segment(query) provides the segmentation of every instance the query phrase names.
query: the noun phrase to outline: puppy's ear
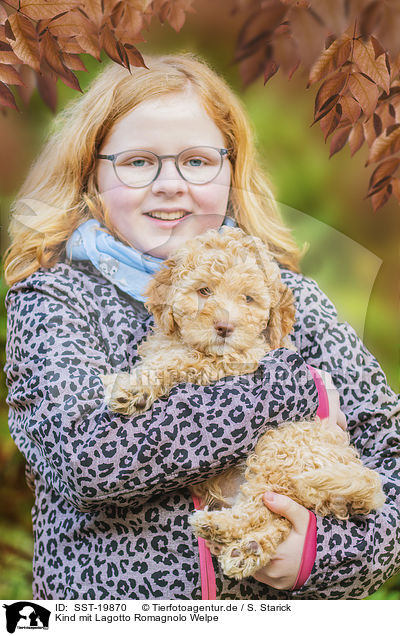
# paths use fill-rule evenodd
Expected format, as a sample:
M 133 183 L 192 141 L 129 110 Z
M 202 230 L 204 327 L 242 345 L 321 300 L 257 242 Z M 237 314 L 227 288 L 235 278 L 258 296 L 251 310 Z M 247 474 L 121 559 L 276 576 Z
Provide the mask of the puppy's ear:
M 162 269 L 156 273 L 147 287 L 145 293 L 148 298 L 145 305 L 149 312 L 153 314 L 155 322 L 162 330 L 165 334 L 170 335 L 174 332 L 176 325 L 173 316 L 172 305 L 171 300 L 172 296 L 173 276 L 173 267 L 177 264 L 169 258 Z
M 284 285 L 280 285 L 278 289 L 278 302 L 271 307 L 271 309 L 269 320 L 266 328 L 263 332 L 272 349 L 276 349 L 283 346 L 283 340 L 291 331 L 294 325 L 295 311 L 294 301 L 292 292 Z

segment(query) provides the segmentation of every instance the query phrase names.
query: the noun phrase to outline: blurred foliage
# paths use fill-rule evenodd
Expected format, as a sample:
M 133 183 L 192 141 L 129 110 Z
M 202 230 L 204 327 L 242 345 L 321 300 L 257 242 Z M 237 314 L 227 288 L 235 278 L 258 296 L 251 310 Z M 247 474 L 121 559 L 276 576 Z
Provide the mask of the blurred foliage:
M 341 317 L 351 323 L 380 362 L 393 388 L 399 390 L 399 333 L 397 276 L 400 218 L 397 205 L 391 202 L 375 215 L 364 195 L 368 179 L 364 169 L 362 151 L 351 160 L 347 149 L 328 161 L 322 134 L 317 126 L 311 127 L 314 97 L 313 90 L 305 91 L 306 79 L 296 75 L 290 82 L 277 76 L 264 87 L 260 80 L 243 92 L 237 70 L 231 63 L 236 35 L 231 21 L 227 32 L 223 8 L 203 2 L 205 9 L 196 16 L 189 16 L 184 30 L 177 34 L 161 26 L 151 28 L 148 43 L 141 45 L 141 52 L 167 53 L 189 50 L 199 54 L 226 78 L 245 104 L 252 120 L 261 159 L 270 176 L 283 214 L 300 245 L 307 241 L 309 248 L 303 260 L 303 271 L 316 280 L 337 306 Z M 6 288 L 1 280 L 0 338 L 1 342 L 0 423 L 1 510 L 0 515 L 0 564 L 3 574 L 0 584 L 0 599 L 31 599 L 31 563 L 32 545 L 30 511 L 34 498 L 25 484 L 23 459 L 9 436 L 5 400 L 6 391 L 3 375 L 5 331 L 4 299 Z M 30 107 L 21 114 L 12 112 L 0 121 L 0 173 L 0 213 L 2 228 L 7 226 L 10 203 L 46 134 L 47 128 L 53 116 L 38 96 L 34 94 Z M 400 575 L 389 580 L 371 599 L 400 599 Z M 88 73 L 77 72 L 82 89 L 103 66 L 88 56 L 84 60 Z M 58 81 L 59 111 L 69 100 L 77 97 L 77 93 Z M 2 233 L 2 251 L 7 246 L 7 237 Z

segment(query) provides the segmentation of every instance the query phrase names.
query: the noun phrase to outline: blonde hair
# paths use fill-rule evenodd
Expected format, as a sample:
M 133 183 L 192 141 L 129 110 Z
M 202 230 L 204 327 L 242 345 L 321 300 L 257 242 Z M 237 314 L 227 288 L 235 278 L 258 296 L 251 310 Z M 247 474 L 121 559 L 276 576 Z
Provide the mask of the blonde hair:
M 225 82 L 204 62 L 192 54 L 186 53 L 177 55 L 145 56 L 147 68 L 133 67 L 129 70 L 112 62 L 95 79 L 85 94 L 76 98 L 54 119 L 46 144 L 34 163 L 12 207 L 13 214 L 10 225 L 11 244 L 6 253 L 5 272 L 7 283 L 12 284 L 28 276 L 41 267 L 50 268 L 60 260 L 69 237 L 82 222 L 90 218 L 96 218 L 115 234 L 109 223 L 107 212 L 96 186 L 96 156 L 98 151 L 114 124 L 143 101 L 187 89 L 189 83 L 198 95 L 207 112 L 224 136 L 232 166 L 232 184 L 228 207 L 228 212 L 245 232 L 259 237 L 267 244 L 280 263 L 297 271 L 300 252 L 282 220 L 269 184 L 258 163 L 251 128 L 240 102 Z

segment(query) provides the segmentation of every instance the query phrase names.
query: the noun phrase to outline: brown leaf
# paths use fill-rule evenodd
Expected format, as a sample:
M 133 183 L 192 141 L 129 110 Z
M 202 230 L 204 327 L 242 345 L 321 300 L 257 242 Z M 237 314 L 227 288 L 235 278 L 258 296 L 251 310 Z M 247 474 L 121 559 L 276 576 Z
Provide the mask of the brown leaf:
M 264 86 L 270 78 L 274 75 L 275 75 L 279 68 L 279 66 L 272 58 L 268 59 L 266 64 L 264 68 Z
M 396 126 L 390 133 L 379 136 L 374 142 L 371 147 L 366 165 L 382 160 L 383 158 L 397 153 L 400 149 L 400 124 L 396 124 Z
M 341 104 L 344 117 L 348 119 L 354 124 L 360 117 L 362 112 L 359 104 L 352 96 L 348 94 L 341 98 Z
M 378 88 L 374 82 L 368 79 L 360 73 L 356 72 L 350 74 L 348 84 L 350 90 L 353 96 L 359 103 L 366 117 L 370 117 L 374 111 L 376 107 L 379 95 L 379 91 Z
M 387 93 L 389 93 L 390 87 L 390 78 L 386 63 L 385 53 L 381 55 L 375 60 L 375 52 L 370 38 L 366 43 L 357 39 L 354 41 L 353 52 L 353 59 L 359 68 L 361 72 L 365 74 Z
M 370 31 L 378 40 L 381 44 L 384 50 L 388 51 L 395 56 L 400 52 L 400 43 L 399 39 L 400 25 L 400 7 L 397 0 L 385 0 L 385 2 L 382 1 L 375 3 L 380 14 L 375 17 L 375 24 L 369 27 Z
M 382 122 L 378 114 L 375 112 L 373 115 L 373 123 L 376 136 L 378 136 L 382 133 L 383 125 L 382 127 Z
M 23 101 L 26 106 L 29 104 L 31 97 L 36 87 L 36 75 L 35 71 L 28 66 L 24 64 L 20 66 L 20 73 L 23 80 L 23 85 L 18 87 L 18 91 Z
M 364 141 L 364 133 L 362 124 L 360 122 L 356 122 L 351 131 L 349 137 L 349 144 L 351 152 L 352 157 L 359 149 L 362 145 Z
M 63 83 L 75 90 L 81 91 L 80 85 L 78 80 L 72 71 L 65 65 L 62 53 L 56 39 L 51 35 L 49 31 L 46 31 L 40 42 L 41 56 L 47 63 L 57 76 L 59 76 Z
M 84 13 L 99 31 L 103 23 L 104 19 L 102 8 L 102 0 L 84 0 L 84 1 L 79 8 L 80 11 L 84 12 Z
M 79 32 L 75 39 L 85 52 L 91 55 L 101 62 L 101 57 L 100 55 L 101 49 L 99 32 L 95 25 L 88 20 L 88 27 L 83 32 Z
M 339 151 L 341 150 L 347 141 L 352 127 L 348 126 L 343 128 L 338 129 L 334 134 L 331 141 L 329 158 L 330 158 Z
M 7 64 L 18 64 L 22 62 L 14 52 L 9 44 L 4 42 L 0 42 L 0 63 Z
M 20 74 L 12 65 L 0 63 L 0 81 L 6 84 L 11 85 L 17 85 L 21 86 L 24 83 Z
M 369 184 L 369 188 L 367 196 L 371 196 L 373 194 L 386 187 L 389 183 L 391 178 L 400 165 L 400 158 L 392 158 L 384 161 L 375 169 L 371 176 Z
M 257 51 L 260 46 L 264 48 L 266 43 L 274 31 L 281 23 L 286 13 L 287 9 L 278 2 L 274 1 L 269 3 L 262 10 L 258 10 L 252 13 L 246 20 L 240 30 L 237 39 L 235 54 L 235 60 L 243 59 Z
M 0 6 L 0 24 L 3 25 L 4 25 L 8 17 L 8 14 L 4 7 L 1 4 Z
M 139 50 L 133 45 L 127 42 L 124 46 L 128 59 L 130 65 L 133 66 L 148 68 L 147 67 L 144 60 Z
M 391 183 L 384 188 L 371 195 L 371 201 L 373 208 L 375 212 L 383 206 L 387 202 L 390 197 L 392 193 L 392 188 Z
M 339 99 L 339 94 L 345 85 L 347 76 L 346 73 L 339 71 L 325 81 L 321 86 L 318 91 L 315 102 L 314 121 L 316 121 L 327 114 L 333 105 L 333 102 L 335 98 Z
M 246 56 L 239 64 L 239 71 L 242 83 L 245 88 L 247 86 L 261 75 L 263 75 L 267 58 L 266 56 L 265 47 L 258 49 L 255 54 L 253 54 L 250 56 Z
M 26 16 L 35 20 L 46 19 L 50 19 L 66 11 L 70 11 L 74 6 L 78 6 L 79 4 L 78 0 L 68 0 L 68 3 L 64 0 L 20 0 L 20 12 Z
M 272 37 L 273 57 L 276 63 L 290 79 L 300 63 L 299 53 L 295 44 L 290 35 L 290 32 L 286 25 L 282 25 L 276 29 Z
M 360 33 L 363 38 L 367 38 L 370 34 L 374 32 L 384 18 L 385 11 L 382 2 L 376 0 L 370 3 L 364 10 L 359 17 L 359 27 Z
M 38 72 L 40 68 L 39 53 L 39 43 L 36 31 L 32 23 L 24 16 L 18 13 L 9 16 L 8 23 L 10 26 L 15 37 L 15 40 L 9 39 L 9 43 L 12 47 L 14 52 L 22 61 Z
M 313 66 L 316 60 L 324 49 L 325 39 L 328 33 L 326 26 L 322 25 L 314 16 L 314 15 L 305 9 L 293 7 L 289 9 L 287 16 L 292 34 L 304 66 L 309 69 Z
M 114 24 L 113 17 L 115 18 L 115 13 L 111 20 L 113 25 L 115 26 L 115 32 L 116 37 L 121 39 L 125 42 L 133 43 L 134 40 L 137 41 L 141 31 L 144 27 L 143 14 L 126 3 L 120 3 L 120 14 L 118 20 L 115 19 L 115 25 Z
M 325 77 L 330 73 L 340 68 L 349 57 L 351 50 L 351 39 L 346 34 L 343 38 L 335 39 L 328 49 L 324 50 L 311 69 L 309 76 L 308 86 Z
M 344 31 L 348 25 L 348 18 L 345 9 L 345 0 L 335 0 L 333 3 L 332 0 L 312 0 L 311 5 L 313 10 L 322 20 L 328 29 L 328 31 L 336 36 L 340 36 Z
M 81 11 L 75 8 L 65 13 L 50 20 L 45 20 L 41 26 L 43 30 L 47 28 L 55 38 L 70 36 L 74 37 L 88 30 L 94 31 L 94 26 L 87 17 L 85 17 Z
M 4 106 L 14 108 L 15 110 L 19 110 L 16 104 L 14 96 L 9 88 L 4 83 L 0 82 L 0 104 Z
M 128 60 L 125 51 L 121 47 L 113 32 L 109 27 L 108 24 L 104 24 L 101 30 L 100 42 L 105 51 L 110 58 L 119 64 L 128 67 Z
M 328 136 L 336 129 L 340 122 L 342 115 L 342 108 L 340 103 L 337 103 L 335 107 L 331 109 L 327 115 L 320 120 L 320 126 L 324 134 L 324 138 L 326 142 Z
M 63 50 L 63 58 L 65 66 L 70 69 L 74 71 L 83 71 L 87 72 L 87 68 L 85 66 L 83 62 L 78 55 L 71 54 L 67 53 Z
M 56 80 L 50 75 L 37 75 L 37 81 L 38 91 L 43 100 L 53 113 L 56 111 L 57 103 L 57 91 Z

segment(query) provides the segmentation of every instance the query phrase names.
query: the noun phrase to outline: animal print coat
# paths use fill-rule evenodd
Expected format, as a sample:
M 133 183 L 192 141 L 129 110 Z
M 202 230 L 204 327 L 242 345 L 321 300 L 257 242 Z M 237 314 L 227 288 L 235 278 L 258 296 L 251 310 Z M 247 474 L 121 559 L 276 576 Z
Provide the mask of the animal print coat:
M 316 412 L 318 396 L 305 362 L 330 372 L 339 391 L 353 441 L 367 465 L 380 471 L 388 501 L 380 512 L 344 521 L 326 518 L 317 519 L 317 559 L 308 581 L 297 592 L 277 591 L 250 578 L 239 583 L 221 576 L 215 559 L 218 599 L 326 599 L 361 598 L 371 593 L 400 568 L 400 511 L 399 400 L 389 387 L 379 365 L 347 324 L 339 324 L 334 307 L 313 281 L 283 269 L 283 280 L 294 292 L 298 311 L 294 338 L 299 354 L 282 348 L 265 356 L 256 373 L 227 378 L 205 387 L 181 383 L 166 399 L 158 400 L 150 411 L 133 418 L 113 414 L 105 407 L 99 374 L 130 370 L 137 360 L 136 349 L 153 322 L 145 309 L 104 278 L 91 264 L 76 261 L 73 266 L 63 262 L 48 270 L 40 270 L 11 288 L 7 296 L 8 336 L 6 372 L 9 390 L 10 430 L 27 463 L 27 478 L 36 495 L 32 511 L 34 535 L 34 599 L 201 599 L 198 547 L 187 521 L 193 507 L 187 485 L 207 478 L 230 466 L 249 453 L 266 427 L 291 419 L 310 417 Z

